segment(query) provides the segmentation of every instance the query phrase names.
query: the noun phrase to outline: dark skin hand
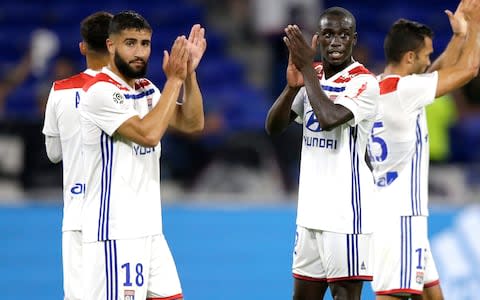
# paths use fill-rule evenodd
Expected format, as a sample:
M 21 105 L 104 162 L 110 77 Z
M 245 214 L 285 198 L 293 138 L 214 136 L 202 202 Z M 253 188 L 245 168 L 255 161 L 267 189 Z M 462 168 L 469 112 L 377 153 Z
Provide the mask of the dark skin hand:
M 315 47 L 319 40 L 319 36 L 315 35 L 310 46 L 305 40 L 300 30 L 297 25 L 289 25 L 285 30 L 286 36 L 284 40 L 289 50 L 292 62 L 303 75 L 304 82 L 310 103 L 320 125 L 323 129 L 328 131 L 348 121 L 353 118 L 352 112 L 343 106 L 335 104 L 331 101 L 321 88 L 319 81 L 313 66 L 313 60 L 315 53 Z

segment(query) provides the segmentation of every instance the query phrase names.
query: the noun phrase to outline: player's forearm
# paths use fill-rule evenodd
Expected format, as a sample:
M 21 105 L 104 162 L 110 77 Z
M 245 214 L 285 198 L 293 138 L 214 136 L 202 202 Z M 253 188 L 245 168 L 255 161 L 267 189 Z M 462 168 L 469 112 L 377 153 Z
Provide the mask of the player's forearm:
M 463 49 L 456 65 L 450 68 L 446 68 L 439 70 L 439 82 L 437 87 L 436 98 L 450 92 L 464 85 L 476 76 L 478 75 L 480 64 L 480 24 L 472 23 L 469 27 Z
M 458 60 L 458 64 L 457 65 L 469 68 L 473 68 L 478 70 L 480 63 L 480 23 L 476 22 L 472 22 L 474 23 L 469 24 L 469 29 L 467 33 L 467 37 L 462 51 Z
M 271 107 L 267 115 L 265 123 L 265 129 L 269 135 L 273 135 L 278 134 L 284 131 L 292 121 L 292 117 L 291 116 L 292 112 L 291 110 L 292 104 L 300 88 L 292 88 L 287 85 Z
M 451 39 L 444 51 L 432 64 L 429 68 L 427 72 L 431 72 L 447 67 L 454 66 L 458 61 L 464 45 L 465 40 L 465 36 L 457 35 L 459 34 L 454 34 Z
M 175 120 L 170 123 L 176 128 L 181 131 L 189 133 L 203 130 L 204 126 L 204 122 L 203 97 L 197 81 L 195 71 L 187 76 L 184 85 L 184 93 L 185 97 L 183 105 L 177 105 L 174 115 Z
M 61 143 L 60 137 L 49 136 L 45 136 L 45 143 L 47 155 L 49 159 L 52 163 L 57 163 L 61 161 L 63 157 Z
M 348 120 L 346 113 L 348 111 L 342 107 L 344 106 L 337 105 L 332 101 L 328 97 L 322 89 L 315 71 L 312 66 L 307 66 L 302 69 L 307 95 L 313 110 L 322 129 L 326 130 L 330 130 L 342 124 Z
M 163 136 L 168 126 L 170 120 L 175 109 L 177 99 L 183 82 L 178 79 L 167 79 L 159 101 L 155 107 L 141 120 L 140 127 L 141 135 L 145 138 L 147 145 L 145 146 L 153 146 L 157 144 Z

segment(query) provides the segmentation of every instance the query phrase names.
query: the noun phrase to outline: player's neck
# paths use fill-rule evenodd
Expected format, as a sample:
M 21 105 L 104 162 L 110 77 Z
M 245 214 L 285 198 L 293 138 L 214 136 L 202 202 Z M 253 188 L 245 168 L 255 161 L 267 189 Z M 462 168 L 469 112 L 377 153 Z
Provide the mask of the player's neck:
M 346 61 L 339 65 L 333 65 L 331 64 L 327 61 L 323 61 L 323 69 L 325 76 L 326 80 L 327 79 L 342 71 L 349 66 L 355 62 L 352 58 L 348 59 Z
M 87 54 L 86 58 L 87 68 L 90 69 L 97 71 L 100 71 L 103 67 L 108 65 L 108 56 L 104 57 L 88 56 Z
M 135 78 L 130 78 L 123 75 L 118 69 L 115 65 L 116 64 L 109 64 L 108 67 L 111 71 L 119 77 L 131 87 L 134 88 L 135 86 Z
M 383 74 L 384 75 L 386 76 L 391 75 L 397 75 L 402 77 L 410 74 L 406 67 L 405 67 L 400 64 L 395 65 L 393 64 L 388 64 L 385 68 Z

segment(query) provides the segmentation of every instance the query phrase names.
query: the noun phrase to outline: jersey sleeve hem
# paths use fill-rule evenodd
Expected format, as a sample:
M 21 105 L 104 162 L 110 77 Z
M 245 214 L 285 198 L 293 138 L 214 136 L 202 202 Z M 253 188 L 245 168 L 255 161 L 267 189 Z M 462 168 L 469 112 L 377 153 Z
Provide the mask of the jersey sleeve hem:
M 354 100 L 344 97 L 343 97 L 336 100 L 335 103 L 336 104 L 340 105 L 346 108 L 350 111 L 351 111 L 353 115 L 353 119 L 350 120 L 346 123 L 349 124 L 350 126 L 354 126 L 359 122 L 357 121 L 356 104 L 352 101 Z
M 104 129 L 105 132 L 110 136 L 112 136 L 117 130 L 121 125 L 129 119 L 135 116 L 139 116 L 137 115 L 139 114 L 132 112 L 131 113 L 125 114 L 113 121 L 112 120 L 112 125 L 107 128 Z
M 43 129 L 42 131 L 43 135 L 48 136 L 54 137 L 58 137 L 61 135 L 59 134 L 61 133 L 50 130 Z

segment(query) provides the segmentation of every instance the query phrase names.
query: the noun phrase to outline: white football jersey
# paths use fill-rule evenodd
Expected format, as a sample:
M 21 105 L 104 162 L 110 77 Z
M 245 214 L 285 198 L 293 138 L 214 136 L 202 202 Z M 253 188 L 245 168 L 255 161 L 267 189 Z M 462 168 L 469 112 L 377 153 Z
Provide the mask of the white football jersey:
M 355 62 L 329 79 L 325 79 L 320 64 L 317 68 L 322 89 L 334 103 L 348 108 L 353 114 L 354 118 L 330 131 L 322 130 L 310 104 L 305 88 L 301 88 L 292 105 L 292 110 L 298 115 L 297 122 L 303 123 L 303 135 L 300 174 L 297 220 L 297 224 L 303 227 L 340 233 L 368 233 L 372 231 L 371 224 L 372 195 L 374 186 L 372 175 L 365 162 L 366 143 L 376 116 L 379 91 L 378 80 L 359 62 Z
M 434 101 L 437 87 L 438 77 L 437 71 L 429 74 L 411 75 L 402 77 L 394 75 L 380 78 L 380 87 L 381 93 L 379 103 L 379 114 L 373 126 L 368 149 L 377 188 L 379 207 L 385 213 L 389 213 L 400 216 L 428 216 L 428 189 L 429 147 L 428 130 L 426 120 L 425 106 Z
M 82 135 L 84 156 L 87 179 L 85 198 L 82 214 L 82 226 L 84 241 L 88 242 L 135 238 L 161 233 L 160 167 L 159 162 L 161 148 L 160 143 L 155 147 L 149 148 L 141 146 L 115 133 L 118 127 L 128 119 L 134 116 L 144 117 L 160 99 L 160 90 L 149 81 L 145 79 L 136 80 L 135 88 L 131 87 L 118 76 L 112 72 L 108 68 L 104 68 L 99 74 L 84 86 L 85 96 L 80 105 Z
M 88 69 L 86 71 L 66 79 L 57 81 L 52 86 L 47 103 L 45 114 L 44 126 L 42 131 L 45 136 L 59 137 L 61 142 L 63 166 L 63 196 L 64 202 L 62 231 L 81 230 L 80 214 L 85 188 L 85 184 L 83 168 L 83 160 L 81 150 L 81 146 L 80 119 L 78 109 L 83 92 L 82 87 L 86 82 L 95 76 L 98 72 Z

